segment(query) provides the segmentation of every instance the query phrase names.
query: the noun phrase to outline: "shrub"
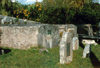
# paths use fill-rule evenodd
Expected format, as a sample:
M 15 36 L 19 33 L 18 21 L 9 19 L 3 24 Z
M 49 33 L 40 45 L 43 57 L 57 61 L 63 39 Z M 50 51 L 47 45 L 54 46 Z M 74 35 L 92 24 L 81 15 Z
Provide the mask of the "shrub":
M 75 8 L 75 6 L 73 5 L 73 1 L 71 2 L 72 3 L 72 6 L 69 6 L 65 4 L 67 3 L 67 1 L 66 2 L 63 2 L 63 1 L 66 1 L 64 0 L 62 1 L 62 3 L 60 3 L 60 1 L 56 0 L 58 4 L 56 5 L 56 3 L 52 1 L 52 3 L 47 2 L 47 0 L 43 0 L 46 1 L 47 3 L 46 3 L 46 5 L 45 5 L 45 2 L 44 3 L 37 3 L 32 5 L 28 5 L 26 6 L 26 5 L 22 5 L 20 3 L 14 3 L 12 5 L 8 6 L 6 8 L 0 8 L 1 11 L 0 11 L 0 14 L 3 14 L 4 15 L 6 14 L 6 15 L 13 16 L 18 18 L 22 18 L 22 19 L 29 19 L 29 20 L 34 20 L 34 21 L 42 22 L 42 23 L 48 23 L 48 24 L 66 24 L 66 23 L 72 23 L 72 24 L 87 24 L 88 22 L 89 24 L 97 24 L 100 21 L 100 4 L 97 4 L 97 3 L 88 3 L 88 4 L 84 4 L 84 6 L 83 5 L 77 8 L 77 7 Z M 60 6 L 59 4 L 61 4 Z M 72 6 L 74 6 L 73 8 Z M 70 7 L 69 9 L 68 7 Z M 77 2 L 74 2 L 77 3 Z M 64 5 L 63 4 L 64 3 Z M 76 6 L 78 5 L 78 4 Z M 14 6 L 12 7 L 12 6 Z M 0 4 L 1 5 L 1 4 Z M 79 4 L 80 5 L 80 4 Z M 61 5 L 62 5 L 62 6 Z M 81 8 L 80 8 L 81 7 Z
M 76 24 L 97 24 L 100 20 L 100 9 L 95 8 L 97 7 L 95 3 L 95 5 L 93 4 L 85 4 L 81 11 L 77 11 L 72 20 L 73 23 Z M 94 5 L 94 9 L 93 7 Z M 99 8 L 100 8 L 100 7 L 99 6 Z
M 45 23 L 54 24 L 65 24 L 66 20 L 66 13 L 64 8 L 60 8 L 52 7 L 48 7 L 46 8 L 44 7 L 41 14 L 40 18 L 41 22 Z

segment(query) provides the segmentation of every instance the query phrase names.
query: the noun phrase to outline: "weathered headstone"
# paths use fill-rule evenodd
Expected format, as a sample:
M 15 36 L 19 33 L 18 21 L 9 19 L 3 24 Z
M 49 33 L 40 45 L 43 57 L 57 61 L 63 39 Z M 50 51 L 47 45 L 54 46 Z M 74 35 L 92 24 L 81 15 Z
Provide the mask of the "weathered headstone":
M 88 45 L 85 45 L 85 47 L 83 51 L 83 55 L 82 58 L 86 58 L 87 54 L 91 53 L 90 52 L 90 44 L 86 44 Z
M 60 43 L 60 63 L 62 64 L 66 63 L 66 47 L 65 49 L 66 43 L 66 38 L 67 40 L 66 36 L 67 38 L 67 32 L 64 32 Z
M 4 50 L 2 48 L 1 53 L 2 51 L 2 55 L 4 55 Z
M 68 32 L 63 32 L 63 34 L 60 44 L 60 64 L 65 64 L 66 63 L 67 64 L 71 62 L 72 60 L 73 54 L 72 41 L 72 36 L 73 38 L 72 32 L 71 34 L 68 30 Z
M 72 42 L 73 50 L 77 50 L 79 47 L 79 41 L 78 37 L 73 37 Z
M 90 51 L 91 47 L 90 49 L 91 45 L 92 44 L 97 45 L 97 43 L 93 40 L 82 40 L 82 43 L 85 44 L 85 47 L 83 51 L 83 55 L 82 58 L 86 58 L 87 55 L 90 54 L 90 53 L 91 49 Z

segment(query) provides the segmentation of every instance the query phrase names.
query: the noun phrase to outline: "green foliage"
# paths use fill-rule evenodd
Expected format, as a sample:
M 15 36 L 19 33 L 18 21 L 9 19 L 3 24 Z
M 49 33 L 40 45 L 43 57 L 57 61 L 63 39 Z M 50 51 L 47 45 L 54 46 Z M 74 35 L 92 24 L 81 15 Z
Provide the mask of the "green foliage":
M 42 8 L 40 3 L 35 3 L 37 4 L 27 5 L 21 5 L 21 7 L 14 9 L 12 13 L 13 16 L 19 18 L 32 20 L 36 21 L 40 21 L 39 17 L 41 12 Z
M 43 5 L 46 6 L 50 6 L 59 7 L 63 7 L 68 9 L 73 7 L 76 8 L 82 8 L 85 3 L 88 3 L 92 1 L 90 0 L 43 0 Z
M 77 12 L 74 16 L 72 20 L 73 23 L 76 24 L 97 24 L 100 20 L 100 8 L 99 10 L 100 6 L 99 4 L 85 4 L 81 11 L 77 11 Z
M 94 12 L 98 9 L 92 9 L 93 4 L 91 4 L 91 0 L 44 0 L 43 3 L 43 7 L 44 7 L 42 11 L 41 15 L 40 19 L 41 17 L 41 22 L 52 24 L 63 24 L 68 23 L 79 24 L 88 23 L 93 24 L 98 22 L 98 20 L 97 20 L 99 17 L 100 19 L 99 15 L 98 18 L 97 17 L 96 13 L 97 14 L 100 15 L 100 13 L 98 12 Z
M 67 68 L 65 67 L 70 68 L 94 68 L 94 67 L 91 62 L 91 60 L 96 60 L 97 57 L 99 61 L 100 59 L 100 45 L 94 46 L 94 44 L 91 48 L 94 55 L 92 59 L 88 58 L 83 59 L 82 56 L 83 50 L 80 46 L 79 50 L 74 51 L 73 54 L 73 61 L 71 63 L 67 65 L 67 64 L 62 65 L 58 62 L 60 62 L 59 57 L 60 59 L 59 54 L 59 47 L 57 47 L 47 50 L 49 51 L 48 53 L 42 52 L 40 52 L 39 48 L 32 48 L 28 50 L 21 50 L 15 49 L 11 49 L 11 52 L 8 53 L 3 55 L 0 55 L 0 68 L 34 68 L 32 67 L 37 68 Z M 93 62 L 96 63 L 98 62 Z
M 12 14 L 14 10 L 20 8 L 18 7 L 22 7 L 23 6 L 19 3 L 18 2 L 12 3 L 11 0 L 0 0 L 0 14 L 4 15 L 13 16 Z
M 30 5 L 21 5 L 20 3 L 14 2 L 16 3 L 11 3 L 11 1 L 10 0 L 4 1 L 6 0 L 1 0 L 0 2 L 0 6 L 3 6 L 1 7 L 0 8 L 0 14 L 4 15 L 13 16 L 19 18 L 32 20 L 44 23 L 53 24 L 64 24 L 68 23 L 79 24 L 87 23 L 94 24 L 98 23 L 100 20 L 100 4 L 96 4 L 89 2 L 92 0 L 43 0 L 43 2 L 42 3 L 38 3 L 38 2 L 34 4 Z
M 66 20 L 66 13 L 64 8 L 62 8 L 50 7 L 46 8 L 44 7 L 40 16 L 40 21 L 44 23 L 55 24 L 65 24 Z
M 8 15 L 9 11 L 8 10 L 10 9 L 11 5 L 11 0 L 0 0 L 0 14 L 4 15 Z

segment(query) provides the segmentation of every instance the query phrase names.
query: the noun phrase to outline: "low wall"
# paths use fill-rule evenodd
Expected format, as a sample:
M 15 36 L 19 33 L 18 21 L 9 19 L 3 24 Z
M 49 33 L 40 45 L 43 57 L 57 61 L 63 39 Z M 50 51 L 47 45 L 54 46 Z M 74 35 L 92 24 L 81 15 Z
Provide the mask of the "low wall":
M 40 26 L 22 26 L 24 27 L 16 26 L 2 26 L 0 27 L 1 33 L 1 42 L 0 46 L 13 47 L 13 48 L 24 49 L 32 47 L 36 47 L 38 44 L 37 42 L 38 38 L 37 40 L 38 36 L 37 38 L 38 32 L 38 27 Z
M 1 46 L 6 47 L 8 47 L 20 49 L 27 49 L 31 47 L 36 47 L 40 46 L 49 47 L 51 46 L 51 48 L 56 45 L 59 45 L 60 39 L 60 33 L 66 30 L 66 32 L 68 28 L 73 28 L 75 32 L 74 31 L 74 36 L 77 36 L 77 28 L 76 26 L 71 24 L 62 25 L 58 25 L 42 24 L 38 23 L 38 24 L 33 21 L 34 22 L 30 21 L 26 21 L 27 23 L 27 24 L 23 23 L 25 24 L 12 24 L 13 22 L 10 24 L 10 19 L 13 20 L 13 18 L 9 17 L 1 16 L 0 14 L 0 22 L 1 20 L 0 24 L 1 22 L 0 29 L 0 46 L 3 47 Z M 23 22 L 19 22 L 21 23 L 25 22 L 24 21 L 21 19 L 17 21 L 23 21 Z M 4 24 L 6 21 L 6 23 L 9 22 L 9 24 Z M 28 22 L 31 22 L 31 25 L 30 23 L 28 24 Z

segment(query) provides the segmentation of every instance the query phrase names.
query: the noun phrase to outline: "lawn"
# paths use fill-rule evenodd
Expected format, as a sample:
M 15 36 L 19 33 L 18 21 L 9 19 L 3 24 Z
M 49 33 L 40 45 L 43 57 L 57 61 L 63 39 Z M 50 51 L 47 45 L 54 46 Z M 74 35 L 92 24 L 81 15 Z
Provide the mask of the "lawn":
M 7 54 L 0 55 L 0 68 L 100 68 L 100 64 L 99 66 L 100 62 L 99 63 L 100 59 L 100 45 L 96 45 L 98 46 L 92 46 L 92 57 L 83 59 L 82 56 L 83 47 L 82 49 L 81 46 L 78 50 L 74 51 L 74 54 L 72 63 L 68 64 L 64 64 L 64 65 L 59 64 L 59 47 L 54 48 L 50 49 L 48 49 L 48 52 L 40 52 L 40 50 L 39 50 L 40 48 L 32 48 L 28 50 L 25 50 L 11 49 L 9 51 L 8 48 L 4 48 L 6 49 L 5 50 L 7 49 L 8 50 L 6 53 Z

